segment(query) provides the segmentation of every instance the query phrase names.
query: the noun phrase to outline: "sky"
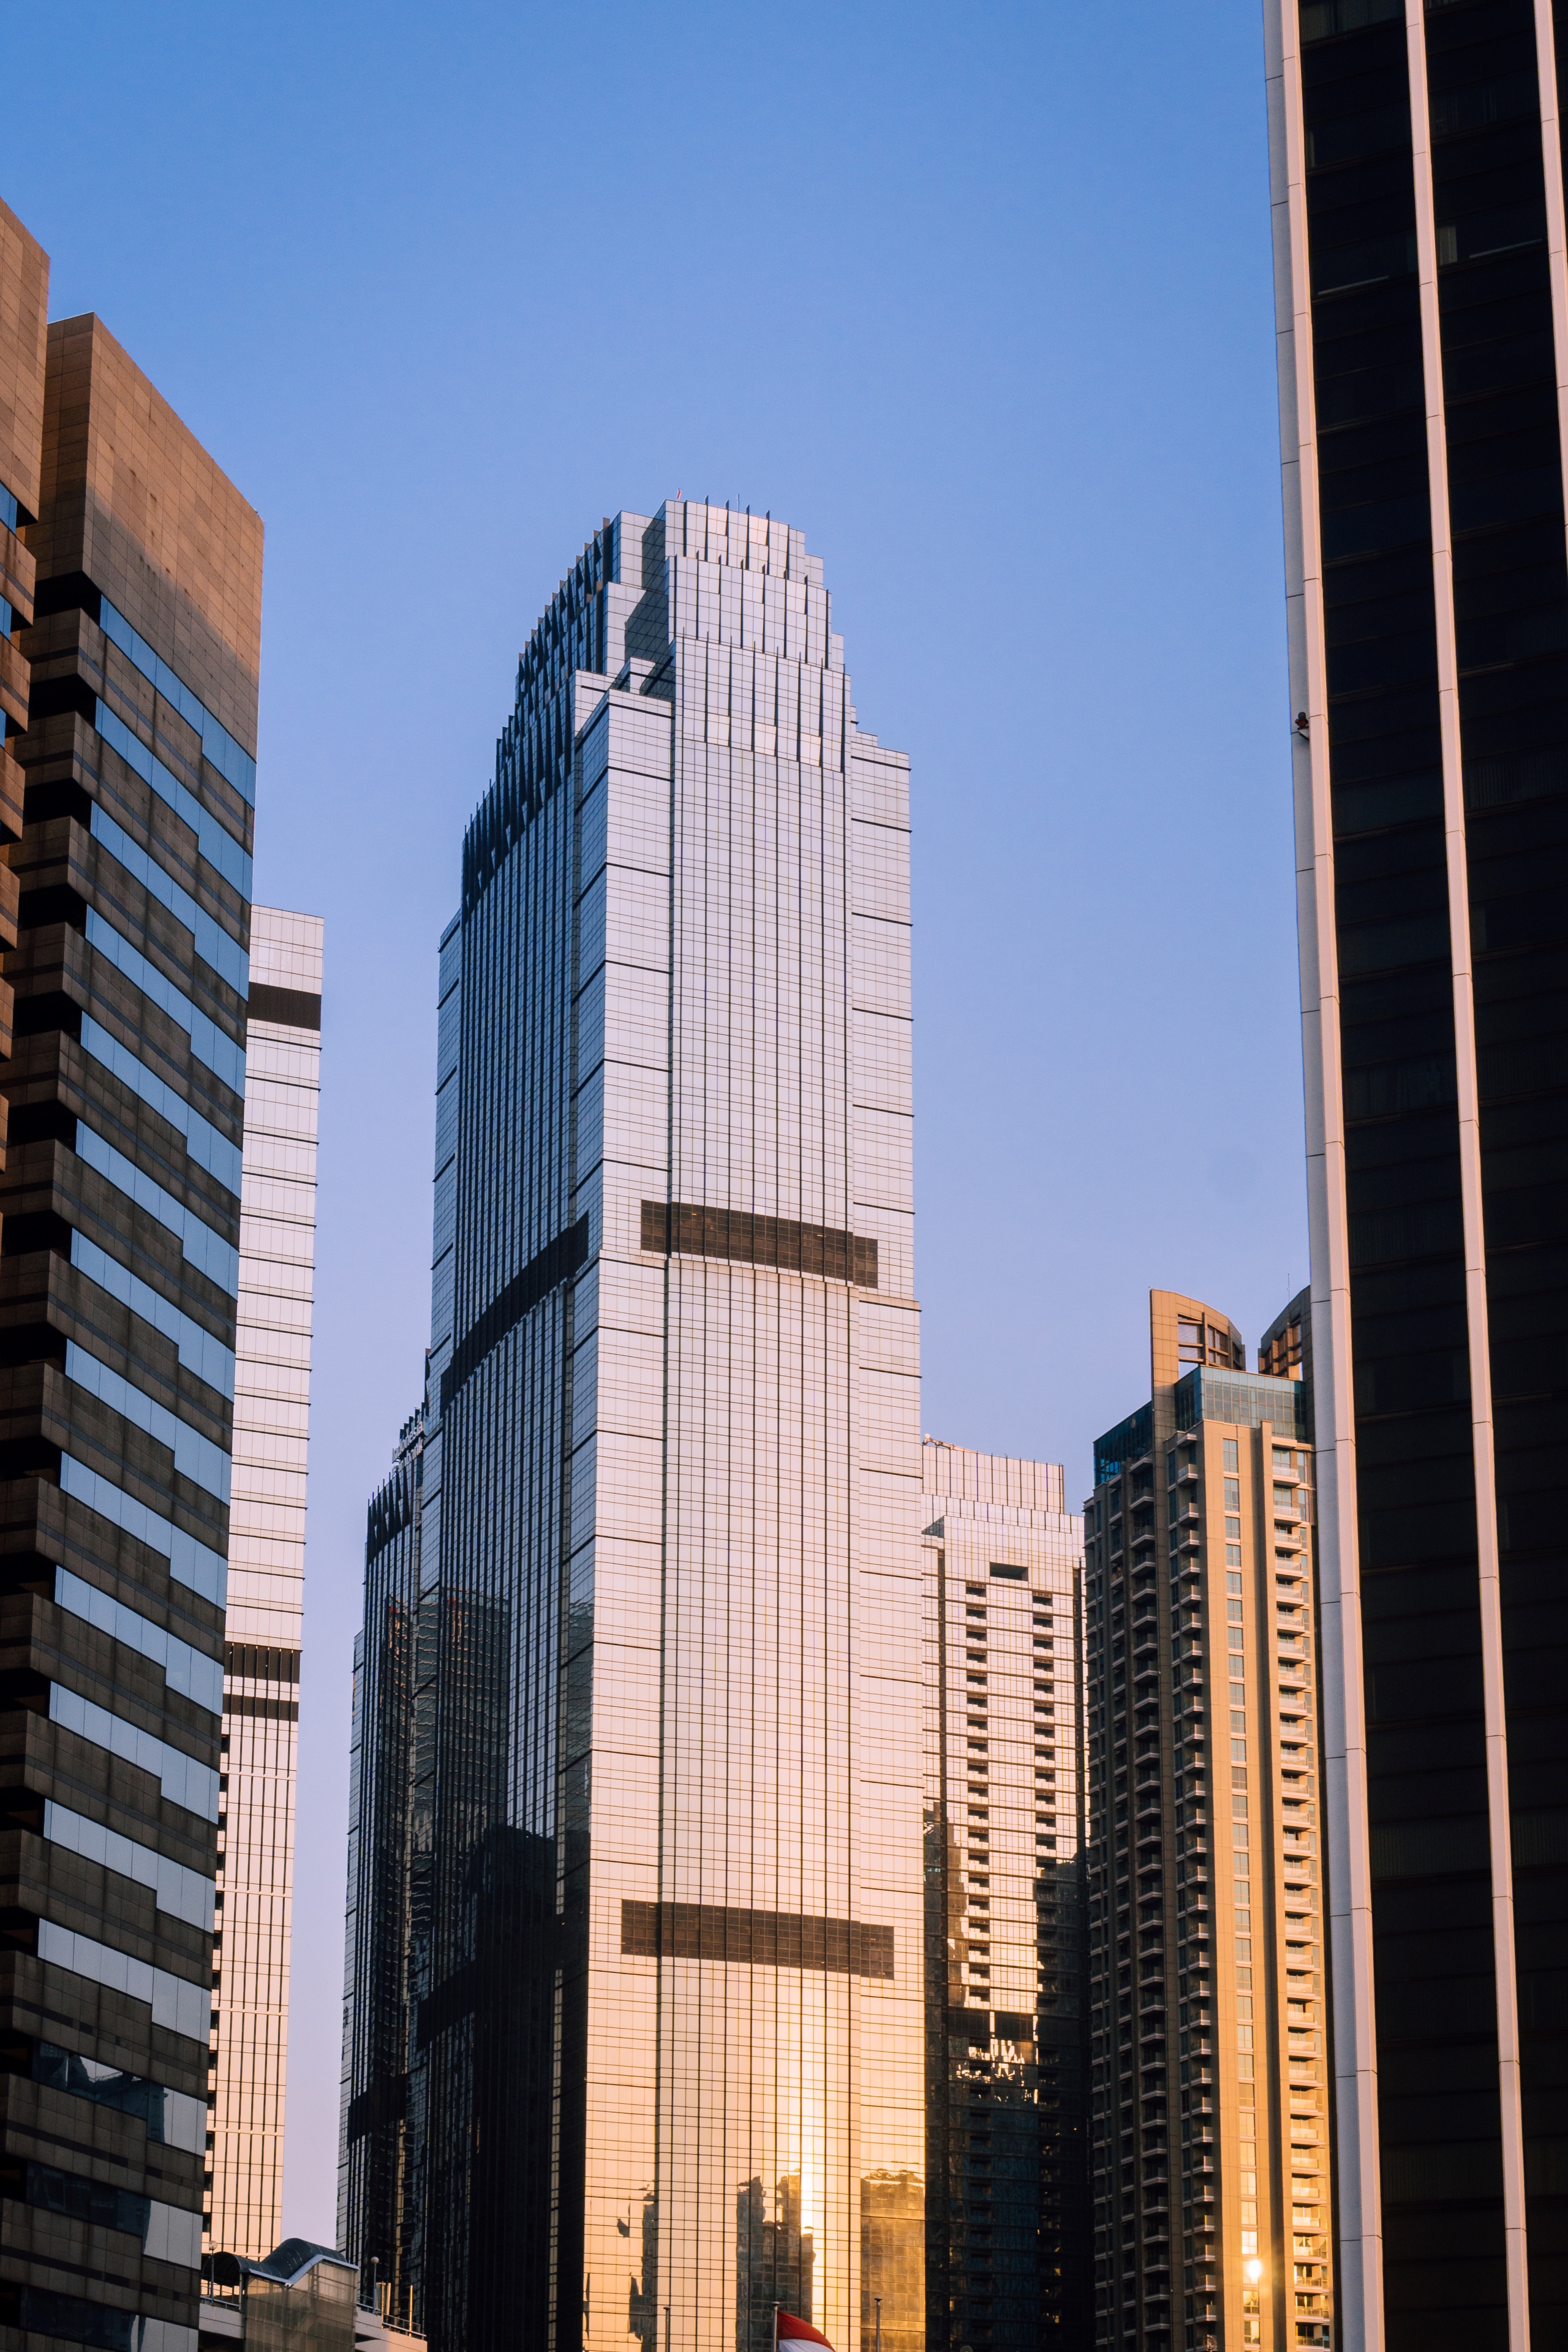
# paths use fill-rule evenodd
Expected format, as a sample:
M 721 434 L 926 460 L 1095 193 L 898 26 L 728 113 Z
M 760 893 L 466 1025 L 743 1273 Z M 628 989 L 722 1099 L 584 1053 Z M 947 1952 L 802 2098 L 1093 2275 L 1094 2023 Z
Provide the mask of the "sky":
M 301 1703 L 285 2231 L 334 2240 L 349 1702 L 367 1503 L 420 1389 L 427 1328 L 436 941 L 458 898 L 462 828 L 489 781 L 521 643 L 600 517 L 684 493 L 784 514 L 823 558 L 862 724 L 912 757 L 917 1245 L 926 1429 L 955 1444 L 1065 1462 L 1070 1498 L 1087 1493 L 1092 1439 L 1147 1397 L 1149 1287 L 1208 1298 L 1255 1339 L 1308 1275 L 1261 18 L 1257 0 L 1122 5 L 612 5 L 180 6 L 12 14 L 0 193 L 52 255 L 51 316 L 96 310 L 264 517 L 266 554 L 256 896 L 325 916 L 326 967 L 307 1619 Z

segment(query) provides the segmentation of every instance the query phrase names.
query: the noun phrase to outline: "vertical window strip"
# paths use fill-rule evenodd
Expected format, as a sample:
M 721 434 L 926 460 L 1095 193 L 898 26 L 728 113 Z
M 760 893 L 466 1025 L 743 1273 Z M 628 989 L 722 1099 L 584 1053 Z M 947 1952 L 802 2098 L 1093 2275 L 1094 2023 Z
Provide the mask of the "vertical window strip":
M 1511 2352 L 1527 2352 L 1529 2339 L 1525 2184 L 1505 1707 L 1504 1668 L 1483 1223 L 1478 1078 L 1446 419 L 1424 0 L 1405 0 L 1436 631 L 1472 1424 L 1496 1999 L 1508 2317 Z
M 1568 519 L 1568 222 L 1565 214 L 1561 114 L 1556 58 L 1552 0 L 1533 0 L 1548 236 L 1548 254 L 1552 314 L 1560 445 L 1564 478 L 1564 510 Z

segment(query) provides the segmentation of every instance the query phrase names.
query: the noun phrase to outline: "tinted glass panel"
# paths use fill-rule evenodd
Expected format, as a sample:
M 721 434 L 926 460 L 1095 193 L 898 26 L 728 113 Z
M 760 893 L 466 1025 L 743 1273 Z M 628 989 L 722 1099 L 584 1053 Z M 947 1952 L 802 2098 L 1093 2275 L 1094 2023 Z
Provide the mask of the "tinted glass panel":
M 1365 1664 L 1388 2342 L 1400 2352 L 1448 2342 L 1460 2307 L 1471 2344 L 1503 2313 L 1495 2011 L 1436 646 L 1405 25 L 1376 11 L 1302 7 L 1305 121 L 1335 851 Z M 1440 2206 L 1448 2218 L 1443 2261 L 1415 2243 L 1423 2219 Z M 1521 201 L 1511 184 L 1488 188 L 1493 209 Z

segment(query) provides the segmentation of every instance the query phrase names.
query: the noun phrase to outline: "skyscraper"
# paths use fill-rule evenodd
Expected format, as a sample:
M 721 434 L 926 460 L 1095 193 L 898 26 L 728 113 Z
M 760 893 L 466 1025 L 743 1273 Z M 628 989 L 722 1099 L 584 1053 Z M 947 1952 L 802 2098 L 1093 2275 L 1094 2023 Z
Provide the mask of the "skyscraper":
M 1560 1506 L 1568 1311 L 1568 1194 L 1561 1139 L 1568 1074 L 1568 594 L 1561 393 L 1568 370 L 1558 8 L 1476 0 L 1269 0 L 1268 63 L 1304 1022 L 1321 1538 L 1343 2342 L 1349 2347 L 1537 2346 L 1568 2340 L 1568 2134 L 1561 2087 L 1568 2030 L 1568 1586 Z
M 839 2347 L 881 2336 L 887 2352 L 915 2352 L 924 2321 L 918 1342 L 911 1254 L 907 761 L 858 727 L 821 571 L 797 530 L 742 512 L 672 500 L 650 519 L 622 512 L 593 535 L 528 641 L 490 788 L 464 840 L 462 907 L 442 940 L 432 1330 L 415 1547 L 394 1524 L 414 1501 L 405 1464 L 374 1528 L 361 1680 L 354 1960 L 407 2025 L 360 2034 L 345 2081 L 345 2206 L 363 2216 L 361 2264 L 405 2259 L 370 2233 L 407 2195 L 413 2317 L 440 2347 L 621 2343 L 764 2352 L 773 2301 L 797 2297 Z M 368 1854 L 383 1846 L 383 1797 L 408 1823 L 406 1966 L 384 1996 Z M 405 1777 L 374 1742 L 400 1704 L 395 1643 L 416 1618 Z M 362 2137 L 411 2185 L 374 2181 L 356 2153 Z
M 921 1446 L 927 1714 L 928 2345 L 970 2344 L 973 2352 L 1035 2352 L 1043 2342 L 1087 2352 L 1093 2321 L 1089 2198 L 1081 1687 L 1082 1519 L 1067 1512 L 1061 1466 L 973 1453 L 927 1439 Z
M 373 1498 L 367 1512 L 363 1614 L 353 1659 L 337 2239 L 357 2252 L 362 2301 L 384 2309 L 402 2327 L 412 2326 L 421 2245 L 417 2117 L 409 2105 L 415 1915 L 427 1904 L 429 1838 L 416 1835 L 414 1796 L 428 1784 L 428 1770 L 415 1774 L 416 1691 L 426 1693 L 418 1727 L 428 1731 L 438 1602 L 423 1586 L 420 1570 L 425 1413 L 422 1406 L 401 1430 L 391 1475 Z
M 226 1633 L 223 1754 L 227 1803 L 213 1977 L 216 2043 L 214 2141 L 206 2222 L 208 2248 L 261 2260 L 280 2242 L 300 1660 L 301 1648 L 320 1062 L 322 926 L 321 918 L 258 906 L 252 910 L 228 1599 Z
M 0 2325 L 115 2352 L 194 2352 L 207 2148 L 215 1871 L 227 1806 L 220 1765 L 237 1310 L 262 541 L 261 521 L 96 317 L 57 321 L 39 352 L 47 264 L 7 214 L 0 224 L 0 466 L 6 466 L 6 573 L 34 602 L 10 603 L 30 672 L 25 728 L 8 703 L 4 775 L 23 774 L 25 828 L 3 851 L 19 939 L 5 967 L 16 1001 L 15 1050 L 0 1074 L 9 1107 L 0 1282 L 6 1362 L 4 1467 L 3 1909 Z
M 1215 2352 L 1239 2345 L 1285 2352 L 1333 2340 L 1311 1518 L 1310 1397 L 1303 1377 L 1247 1375 L 1242 1339 L 1227 1318 L 1198 1301 L 1158 1290 L 1151 1295 L 1152 1398 L 1095 1444 L 1095 1491 L 1086 1509 L 1087 1679 L 1097 2343 Z M 1300 1301 L 1268 1334 L 1267 1350 L 1286 1349 Z

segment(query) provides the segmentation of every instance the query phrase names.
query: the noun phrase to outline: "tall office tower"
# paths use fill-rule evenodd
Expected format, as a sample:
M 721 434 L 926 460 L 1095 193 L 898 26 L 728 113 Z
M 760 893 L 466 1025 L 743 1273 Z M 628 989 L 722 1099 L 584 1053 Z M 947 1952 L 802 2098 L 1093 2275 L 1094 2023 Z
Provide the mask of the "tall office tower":
M 258 907 L 252 909 L 228 1594 L 225 1661 L 223 1748 L 227 1805 L 213 1979 L 216 2049 L 214 2136 L 206 2218 L 207 2246 L 260 2261 L 280 2242 L 299 1683 L 301 1649 L 320 1063 L 322 928 L 320 917 Z
M 764 2352 L 776 2298 L 849 2346 L 909 2352 L 923 2341 L 923 2077 L 918 1333 L 911 1266 L 907 761 L 858 729 L 819 562 L 783 522 L 676 500 L 596 530 L 525 647 L 494 781 L 464 841 L 462 908 L 442 940 L 432 1335 L 416 1577 L 436 1634 L 432 1676 L 415 1675 L 409 1792 L 364 1765 L 387 1615 L 374 1555 L 362 1685 L 359 1887 L 383 1834 L 366 1793 L 384 1789 L 413 1822 L 405 2056 L 377 2029 L 350 2056 L 345 2131 L 405 2112 L 415 2185 L 413 2315 L 440 2347 L 639 2340 L 649 2352 Z M 395 2250 L 363 2236 L 351 2249 L 384 2273 Z
M 1568 2341 L 1568 2116 L 1560 2090 L 1568 2046 L 1568 1579 L 1559 1494 L 1568 1373 L 1568 1195 L 1561 1138 L 1568 1093 L 1568 598 L 1560 388 L 1568 379 L 1559 7 L 1469 0 L 1270 0 L 1267 15 L 1279 320 L 1319 1447 L 1342 2322 L 1347 2347 L 1525 2346 Z
M 1087 1664 L 1097 2343 L 1154 2352 L 1291 2352 L 1332 2341 L 1331 2241 L 1318 1801 L 1310 1394 L 1301 1377 L 1249 1375 L 1236 1327 L 1199 1301 L 1152 1293 L 1152 1399 L 1095 1444 L 1095 1491 L 1086 1511 Z M 1299 1299 L 1268 1337 L 1287 1349 Z
M 1 2328 L 118 2352 L 195 2352 L 208 2114 L 215 1864 L 225 1829 L 220 1750 L 237 1305 L 262 535 L 260 520 L 100 322 L 89 315 L 49 326 L 35 472 L 7 481 L 36 573 L 27 724 L 11 744 L 25 780 L 24 833 L 5 850 L 21 933 L 5 970 L 16 995 L 16 1047 L 0 1077 L 9 1106 L 0 1299 L 5 1360 L 0 1592 L 0 2056 Z M 43 258 L 5 223 L 2 331 L 41 313 Z M 13 338 L 0 367 L 0 412 L 27 357 Z
M 927 2345 L 991 2352 L 1033 2352 L 1045 2340 L 1086 2352 L 1092 2326 L 1087 2132 L 1087 2002 L 1080 1737 L 1082 1519 L 1066 1512 L 1061 1466 L 971 1453 L 927 1439 L 922 1447 L 926 1750 L 928 2102 Z
M 354 1646 L 351 1757 L 337 2240 L 360 2261 L 360 2298 L 405 2327 L 413 2326 L 420 2201 L 416 2179 L 414 2125 L 408 2101 L 413 1905 L 428 1872 L 428 1839 L 421 1838 L 416 1858 L 413 1806 L 416 1684 L 423 1633 L 424 1685 L 429 1688 L 438 1628 L 437 1598 L 423 1594 L 420 1570 L 425 1417 L 423 1407 L 403 1425 L 389 1477 L 372 1499 L 367 1515 L 363 1622 Z

